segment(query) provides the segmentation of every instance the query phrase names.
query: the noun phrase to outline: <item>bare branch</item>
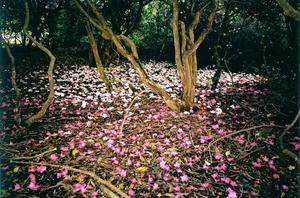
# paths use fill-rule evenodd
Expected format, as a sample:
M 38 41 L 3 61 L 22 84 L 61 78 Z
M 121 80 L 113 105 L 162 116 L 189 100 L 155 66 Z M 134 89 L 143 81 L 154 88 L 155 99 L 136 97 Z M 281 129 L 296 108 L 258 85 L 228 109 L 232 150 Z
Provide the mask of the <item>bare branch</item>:
M 127 45 L 131 48 L 132 55 L 137 59 L 139 59 L 137 50 L 136 46 L 132 40 L 124 35 L 119 35 L 119 38 L 124 41 L 125 41 Z
M 205 39 L 208 34 L 212 31 L 212 29 L 214 18 L 215 17 L 219 2 L 219 0 L 215 0 L 214 7 L 211 13 L 208 17 L 207 21 L 207 28 L 201 33 L 193 46 L 187 51 L 186 50 L 186 55 L 190 55 L 194 52 L 195 52 Z
M 37 113 L 26 120 L 25 123 L 27 126 L 31 126 L 34 122 L 44 116 L 48 108 L 52 103 L 54 99 L 54 86 L 55 80 L 54 82 L 53 74 L 54 66 L 56 59 L 52 52 L 41 43 L 37 41 L 30 35 L 28 30 L 29 20 L 29 8 L 27 0 L 24 0 L 25 8 L 25 22 L 23 28 L 24 32 L 29 39 L 40 49 L 49 56 L 50 60 L 47 73 L 49 82 L 49 93 L 47 99 L 42 105 L 41 109 Z

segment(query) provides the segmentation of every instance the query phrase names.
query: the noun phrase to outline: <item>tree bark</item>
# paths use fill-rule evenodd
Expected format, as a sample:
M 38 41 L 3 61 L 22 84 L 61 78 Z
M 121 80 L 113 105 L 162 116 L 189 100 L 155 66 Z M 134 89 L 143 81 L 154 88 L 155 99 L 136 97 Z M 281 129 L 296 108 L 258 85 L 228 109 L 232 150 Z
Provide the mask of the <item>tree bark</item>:
M 39 119 L 43 117 L 46 112 L 48 108 L 52 103 L 54 99 L 54 84 L 55 82 L 53 76 L 53 72 L 56 58 L 55 57 L 50 50 L 46 48 L 43 44 L 37 41 L 30 35 L 28 30 L 29 20 L 29 9 L 27 0 L 24 0 L 25 8 L 25 22 L 23 28 L 24 32 L 27 36 L 35 45 L 49 56 L 50 60 L 47 73 L 49 82 L 49 93 L 47 99 L 42 105 L 41 109 L 35 114 L 29 118 L 25 121 L 26 126 L 29 127 L 35 122 Z
M 207 19 L 207 26 L 195 41 L 195 35 L 194 33 L 197 27 L 200 22 L 200 18 L 208 5 L 207 4 L 202 8 L 194 14 L 194 18 L 187 31 L 185 23 L 178 20 L 179 17 L 178 0 L 173 0 L 173 13 L 172 24 L 173 36 L 175 52 L 175 61 L 177 66 L 178 72 L 182 82 L 183 88 L 183 94 L 182 98 L 184 103 L 185 109 L 193 106 L 195 97 L 197 76 L 197 56 L 196 51 L 203 42 L 207 36 L 212 30 L 213 21 L 215 16 L 218 5 L 218 0 L 214 1 L 214 7 L 211 13 Z M 180 23 L 181 37 L 180 39 L 179 35 L 179 25 Z
M 106 75 L 105 70 L 102 63 L 101 59 L 99 55 L 98 47 L 95 39 L 89 22 L 86 23 L 86 28 L 88 35 L 89 40 L 92 50 L 94 57 L 94 58 L 98 73 L 100 74 L 100 78 L 102 79 L 105 84 L 108 91 L 109 92 L 111 93 L 112 89 L 112 86 L 109 80 Z

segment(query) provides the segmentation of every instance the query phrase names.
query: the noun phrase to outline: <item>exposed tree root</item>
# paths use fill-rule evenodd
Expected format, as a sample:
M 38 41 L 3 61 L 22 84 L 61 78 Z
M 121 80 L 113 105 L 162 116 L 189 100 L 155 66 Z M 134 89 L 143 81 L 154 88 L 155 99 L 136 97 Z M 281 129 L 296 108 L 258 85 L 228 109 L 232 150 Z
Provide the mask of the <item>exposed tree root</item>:
M 91 177 L 98 183 L 101 184 L 101 190 L 106 191 L 107 196 L 108 195 L 112 193 L 112 192 L 109 193 L 107 192 L 109 189 L 124 198 L 129 198 L 129 196 L 123 192 L 118 188 L 109 182 L 101 178 L 94 173 L 89 171 L 79 169 L 71 167 L 72 166 L 62 165 L 58 165 L 46 163 L 27 162 L 23 161 L 15 161 L 11 160 L 10 163 L 18 164 L 35 165 L 42 165 L 55 168 L 66 169 L 70 171 L 71 171 L 79 173 L 90 176 Z

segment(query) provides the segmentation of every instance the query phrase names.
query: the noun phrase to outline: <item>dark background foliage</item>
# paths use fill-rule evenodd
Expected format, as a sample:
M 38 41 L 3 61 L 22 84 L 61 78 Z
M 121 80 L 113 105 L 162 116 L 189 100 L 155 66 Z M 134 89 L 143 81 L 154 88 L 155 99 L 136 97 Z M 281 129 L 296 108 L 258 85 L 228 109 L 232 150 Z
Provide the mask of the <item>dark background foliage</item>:
M 219 59 L 222 65 L 226 65 L 227 69 L 231 71 L 237 71 L 254 72 L 262 74 L 267 74 L 279 71 L 289 75 L 297 71 L 299 38 L 298 33 L 298 22 L 284 15 L 274 0 L 257 0 L 243 1 L 224 0 L 221 6 L 214 24 L 213 31 L 198 50 L 198 67 L 212 67 L 215 63 L 215 58 Z M 171 25 L 172 10 L 170 1 L 154 0 L 136 0 L 132 1 L 122 0 L 114 0 L 112 1 L 102 1 L 97 5 L 107 20 L 115 33 L 129 35 L 136 43 L 141 57 L 145 60 L 149 59 L 174 61 L 174 54 Z M 83 19 L 72 1 L 63 1 L 53 0 L 49 1 L 35 0 L 29 0 L 31 21 L 29 28 L 35 38 L 53 50 L 60 60 L 78 58 L 86 59 L 91 56 Z M 32 44 L 24 35 L 22 28 L 24 17 L 24 8 L 22 0 L 11 1 L 7 0 L 1 0 L 0 21 L 0 30 L 10 41 L 14 53 L 18 57 L 17 62 L 21 63 L 25 61 L 43 61 L 44 57 L 36 50 L 32 49 Z M 207 2 L 203 1 L 182 1 L 180 4 L 181 18 L 189 23 L 192 18 L 191 11 L 201 7 Z M 96 37 L 102 56 L 106 47 L 113 58 L 119 57 L 113 55 L 115 51 L 110 43 L 101 39 L 99 33 L 95 31 Z M 198 35 L 205 27 L 205 19 L 209 12 L 209 8 L 204 14 L 202 22 L 197 31 Z M 7 62 L 5 51 L 1 48 L 1 63 Z M 214 57 L 213 48 L 218 48 L 218 57 Z M 290 1 L 292 5 L 297 6 L 298 1 Z M 92 64 L 91 59 L 87 64 Z

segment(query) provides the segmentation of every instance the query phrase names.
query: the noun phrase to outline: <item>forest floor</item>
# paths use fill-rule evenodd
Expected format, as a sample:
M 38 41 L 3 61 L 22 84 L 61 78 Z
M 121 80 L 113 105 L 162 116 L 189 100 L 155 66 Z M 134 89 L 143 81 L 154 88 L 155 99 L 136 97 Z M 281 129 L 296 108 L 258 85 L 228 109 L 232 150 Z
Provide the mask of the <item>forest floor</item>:
M 268 89 L 268 80 L 257 75 L 238 73 L 223 73 L 220 84 L 215 93 L 210 91 L 210 83 L 214 70 L 199 70 L 197 87 L 196 108 L 180 113 L 174 112 L 167 108 L 163 101 L 143 86 L 134 70 L 125 62 L 108 70 L 108 75 L 113 83 L 114 91 L 109 95 L 96 70 L 88 66 L 60 64 L 55 67 L 55 101 L 51 106 L 45 117 L 33 126 L 22 139 L 17 138 L 16 127 L 13 120 L 15 100 L 13 91 L 9 85 L 8 71 L 1 80 L 1 142 L 1 197 L 114 197 L 118 195 L 139 197 L 296 197 L 298 192 L 297 167 L 295 161 L 281 153 L 278 137 L 283 131 L 285 126 L 291 122 L 295 110 L 286 108 L 285 114 L 279 110 L 285 108 L 284 97 Z M 47 84 L 46 67 L 42 65 L 21 73 L 18 82 L 22 92 L 22 110 L 23 118 L 28 117 L 38 109 L 46 97 Z M 151 62 L 143 63 L 151 78 L 158 82 L 174 97 L 179 97 L 181 86 L 173 64 Z M 290 130 L 285 138 L 285 146 L 295 153 L 300 149 L 300 138 L 296 137 L 295 130 Z M 285 119 L 276 119 L 281 114 Z

